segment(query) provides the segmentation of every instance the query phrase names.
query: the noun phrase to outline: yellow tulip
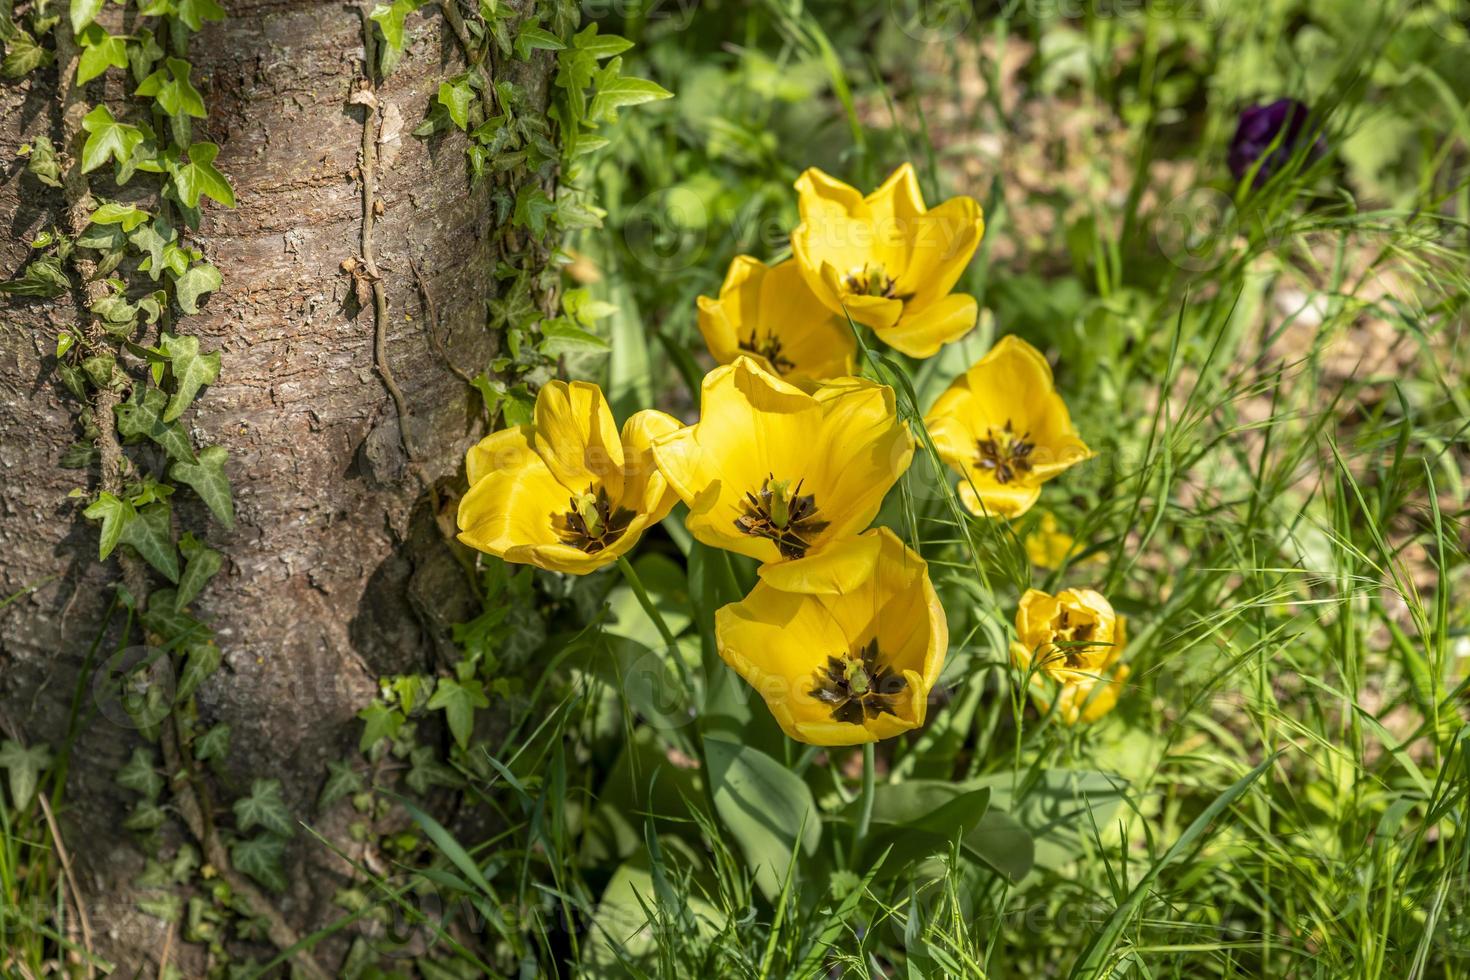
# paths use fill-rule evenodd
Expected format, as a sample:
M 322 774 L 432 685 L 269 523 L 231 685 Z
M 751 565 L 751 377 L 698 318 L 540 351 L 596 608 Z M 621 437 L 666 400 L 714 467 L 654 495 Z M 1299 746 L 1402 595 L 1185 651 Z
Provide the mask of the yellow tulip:
M 533 423 L 492 433 L 470 450 L 465 461 L 471 487 L 458 506 L 459 541 L 510 562 L 527 563 L 555 571 L 581 575 L 611 563 L 634 546 L 643 531 L 667 515 L 677 499 L 652 461 L 651 442 L 682 427 L 675 418 L 652 409 L 629 417 L 620 433 L 600 388 L 593 383 L 552 381 L 538 392 Z
M 697 424 L 657 440 L 652 450 L 659 469 L 689 508 L 687 527 L 700 542 L 753 557 L 763 562 L 759 575 L 773 585 L 792 591 L 840 592 L 854 587 L 870 574 L 877 554 L 876 539 L 837 549 L 872 522 L 886 494 L 909 464 L 913 451 L 912 435 L 897 417 L 892 389 L 854 377 L 825 382 L 808 392 L 765 370 L 756 360 L 744 356 L 707 374 L 702 386 L 701 418 Z
M 1060 687 L 1055 695 L 1057 715 L 1066 724 L 1095 721 L 1113 708 L 1131 670 L 1118 662 L 1126 642 L 1126 622 L 1100 593 L 1085 589 L 1065 589 L 1054 596 L 1032 588 L 1021 597 L 1015 622 L 1018 639 L 1010 645 L 1013 664 L 1032 673 L 1031 694 L 1042 712 L 1051 710 L 1052 686 Z
M 817 595 L 788 592 L 761 581 L 744 600 L 720 608 L 715 615 L 716 645 L 721 656 L 766 702 L 776 720 L 790 738 L 816 745 L 849 745 L 885 739 L 923 725 L 930 691 L 942 670 L 949 640 L 946 618 L 928 576 L 926 563 L 887 528 L 874 528 L 843 547 L 874 547 L 877 555 L 872 574 L 846 593 Z
M 833 378 L 852 375 L 856 343 L 847 321 L 829 311 L 811 291 L 792 260 L 769 267 L 749 256 L 739 256 L 732 261 L 717 299 L 698 296 L 698 326 L 715 361 L 724 365 L 743 355 L 754 357 L 764 368 L 795 382 Z
M 901 352 L 918 358 L 936 354 L 942 344 L 958 339 L 974 326 L 979 311 L 974 297 L 951 292 L 980 242 L 985 225 L 979 203 L 967 196 L 954 197 L 930 210 L 925 205 L 911 164 L 904 164 L 879 188 L 868 196 L 815 168 L 805 171 L 796 183 L 801 223 L 790 236 L 794 259 L 813 292 L 829 309 L 873 328 L 880 339 Z
M 1039 351 L 1016 336 L 1006 336 L 943 393 L 927 414 L 924 421 L 942 459 L 963 476 L 958 487 L 962 500 L 972 512 L 984 516 L 1018 517 L 1026 512 L 1040 496 L 1041 484 L 1093 455 L 1072 424 L 1068 409 L 1055 389 L 1051 369 Z
M 1024 545 L 1031 564 L 1036 567 L 1051 569 L 1059 568 L 1064 562 L 1080 553 L 1083 549 L 1080 543 L 1061 529 L 1054 514 L 1048 511 L 1041 513 L 1038 525 L 1025 536 Z M 1097 562 L 1104 560 L 1104 555 L 1094 553 L 1084 561 Z

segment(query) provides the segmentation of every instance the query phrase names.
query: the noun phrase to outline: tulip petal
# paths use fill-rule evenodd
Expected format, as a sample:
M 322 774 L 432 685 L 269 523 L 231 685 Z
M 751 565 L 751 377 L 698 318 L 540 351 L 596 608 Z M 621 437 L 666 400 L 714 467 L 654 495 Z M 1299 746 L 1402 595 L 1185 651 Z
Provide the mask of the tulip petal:
M 533 447 L 534 428 L 528 425 L 509 428 L 490 433 L 466 453 L 466 469 L 468 482 L 471 487 L 492 472 L 505 469 L 518 469 L 538 459 Z
M 799 176 L 795 184 L 798 197 L 798 208 L 802 223 L 814 218 L 829 216 L 864 216 L 867 209 L 863 196 L 858 190 L 816 168 L 809 168 Z
M 458 508 L 459 540 L 473 548 L 504 557 L 513 548 L 523 545 L 559 544 L 560 540 L 555 529 L 554 519 L 568 508 L 568 491 L 541 461 L 537 460 L 515 469 L 499 469 L 487 474 L 473 486 L 461 500 Z
M 907 221 L 906 252 L 897 286 L 898 293 L 911 295 L 908 305 L 910 312 L 921 312 L 950 293 L 974 255 L 983 234 L 984 222 L 980 206 L 970 197 L 951 198 L 934 209 Z
M 641 517 L 646 516 L 646 523 L 656 523 L 666 516 L 679 498 L 657 467 L 652 450 L 653 441 L 685 428 L 677 418 L 650 408 L 634 414 L 624 424 L 621 435 L 625 461 L 623 501 L 625 506 L 636 509 Z
M 873 192 L 867 196 L 865 200 L 875 220 L 880 222 L 887 221 L 903 224 L 926 214 L 926 208 L 912 163 L 904 162 Z
M 623 456 L 621 440 L 611 411 L 599 387 L 592 383 L 551 381 L 538 394 L 534 411 L 535 447 L 549 469 L 568 490 L 580 493 L 594 487 L 605 487 L 613 500 L 621 500 Z
M 775 588 L 791 593 L 839 595 L 857 590 L 862 583 L 874 574 L 881 546 L 880 539 L 864 535 L 851 537 L 810 553 L 805 558 L 764 563 L 757 571 L 760 579 Z
M 966 294 L 951 294 L 913 313 L 907 312 L 889 328 L 879 330 L 879 336 L 892 347 L 912 357 L 923 358 L 933 356 L 943 344 L 958 340 L 973 328 L 978 318 L 978 304 L 974 298 Z

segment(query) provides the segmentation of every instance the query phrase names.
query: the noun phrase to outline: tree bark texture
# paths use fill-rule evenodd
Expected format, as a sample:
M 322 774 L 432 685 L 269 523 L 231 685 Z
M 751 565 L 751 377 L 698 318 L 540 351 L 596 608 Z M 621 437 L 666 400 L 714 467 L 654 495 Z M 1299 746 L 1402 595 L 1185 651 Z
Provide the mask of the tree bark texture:
M 473 612 L 463 570 L 445 545 L 403 446 L 397 410 L 376 368 L 374 304 L 361 304 L 343 262 L 362 263 L 364 105 L 352 103 L 363 76 L 363 19 L 357 7 L 311 0 L 235 0 L 226 19 L 195 35 L 189 52 L 210 113 L 194 134 L 222 146 L 218 164 L 237 188 L 237 209 L 210 208 L 195 242 L 224 274 L 224 287 L 181 326 L 223 357 L 221 376 L 185 417 L 199 444 L 227 446 L 238 524 L 226 533 L 187 490 L 175 495 L 175 506 L 228 560 L 195 609 L 217 632 L 225 664 L 197 695 L 204 720 L 233 726 L 222 795 L 229 800 L 262 776 L 282 779 L 294 817 L 339 834 L 349 818 L 314 811 L 327 762 L 356 753 L 356 712 L 370 702 L 381 674 L 423 670 L 433 664 L 439 627 Z M 84 685 L 83 710 L 93 713 L 76 743 L 62 820 L 103 945 L 128 968 L 157 957 L 167 926 L 133 910 L 128 887 L 143 861 L 120 822 L 130 798 L 112 780 L 140 739 L 115 710 L 96 712 L 85 664 L 117 567 L 97 562 L 97 532 L 68 491 L 95 484 L 97 473 L 60 467 L 63 452 L 80 438 L 77 403 L 56 380 L 52 356 L 57 330 L 79 322 L 75 304 L 66 296 L 55 301 L 0 299 L 0 595 L 35 589 L 0 612 L 0 719 L 32 742 L 60 742 L 74 689 Z M 485 365 L 494 345 L 484 317 L 501 240 L 488 193 L 470 188 L 461 135 L 412 137 L 444 79 L 464 68 L 464 55 L 437 6 L 410 16 L 406 56 L 378 90 L 370 137 L 376 153 L 374 250 L 388 305 L 385 356 L 405 400 L 407 436 L 428 481 L 452 480 L 484 414 L 430 339 L 436 326 L 450 359 L 473 374 Z M 27 174 L 16 149 L 38 133 L 59 140 L 58 81 L 54 67 L 0 87 L 0 276 L 19 272 L 33 235 L 62 220 L 63 196 Z M 349 880 L 349 867 L 304 833 L 294 839 L 280 911 L 298 928 L 318 927 L 336 916 L 331 896 Z M 551 62 L 542 58 L 517 77 L 544 106 Z M 93 101 L 125 97 L 117 70 L 92 85 Z M 105 170 L 92 173 L 94 192 L 125 199 Z

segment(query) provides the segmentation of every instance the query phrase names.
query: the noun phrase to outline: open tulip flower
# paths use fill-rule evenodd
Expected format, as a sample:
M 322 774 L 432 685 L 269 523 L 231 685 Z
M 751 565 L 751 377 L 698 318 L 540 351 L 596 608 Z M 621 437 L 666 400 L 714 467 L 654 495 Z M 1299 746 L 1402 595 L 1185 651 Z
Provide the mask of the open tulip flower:
M 552 381 L 538 392 L 533 423 L 492 433 L 470 450 L 465 461 L 471 487 L 458 506 L 459 541 L 511 562 L 534 564 L 549 570 L 581 575 L 611 563 L 631 549 L 646 528 L 667 516 L 677 499 L 655 466 L 649 444 L 656 438 L 681 428 L 679 420 L 661 412 L 646 409 L 628 418 L 620 434 L 601 389 L 593 383 Z
M 827 308 L 874 329 L 878 337 L 897 350 L 914 357 L 930 357 L 945 343 L 958 339 L 974 326 L 979 311 L 974 297 L 951 292 L 979 244 L 985 226 L 980 206 L 971 197 L 955 197 L 930 210 L 925 206 L 912 166 L 905 163 L 869 196 L 815 168 L 806 170 L 796 182 L 801 223 L 790 236 L 794 259 L 812 290 Z
M 959 483 L 960 498 L 973 513 L 984 516 L 1018 517 L 1026 512 L 1040 496 L 1041 484 L 1093 455 L 1072 424 L 1067 408 L 1055 389 L 1051 370 L 1041 352 L 1016 336 L 1006 336 L 943 393 L 927 414 L 924 421 L 942 459 L 963 476 Z
M 656 441 L 653 449 L 657 466 L 689 508 L 687 527 L 703 543 L 760 559 L 762 579 L 790 591 L 842 591 L 854 587 L 871 573 L 878 540 L 854 538 L 873 521 L 885 495 L 907 467 L 913 454 L 912 435 L 897 417 L 892 389 L 855 377 L 820 384 L 810 393 L 768 372 L 753 358 L 740 357 L 732 364 L 712 370 L 703 381 L 700 422 Z
M 1065 589 L 1054 596 L 1032 588 L 1021 597 L 1015 620 L 1018 639 L 1010 645 L 1013 663 L 1020 669 L 1032 671 L 1032 695 L 1042 712 L 1051 710 L 1052 693 L 1047 680 L 1060 687 L 1056 695 L 1058 717 L 1066 724 L 1095 721 L 1114 707 L 1130 668 L 1118 663 L 1126 641 L 1126 623 L 1100 593 L 1085 589 Z
M 786 735 L 805 743 L 832 746 L 878 741 L 918 727 L 924 723 L 929 693 L 942 668 L 949 642 L 946 618 L 928 576 L 926 563 L 887 528 L 875 528 L 860 536 L 878 550 L 873 573 L 847 593 L 820 595 L 792 593 L 761 581 L 745 599 L 718 609 L 714 623 L 720 656 L 760 694 Z
M 743 355 L 757 359 L 763 367 L 794 382 L 827 379 L 852 375 L 856 343 L 846 319 L 835 315 L 812 293 L 794 262 L 789 260 L 770 267 L 749 256 L 738 256 L 731 263 L 718 298 L 698 297 L 698 325 L 714 359 L 724 365 Z

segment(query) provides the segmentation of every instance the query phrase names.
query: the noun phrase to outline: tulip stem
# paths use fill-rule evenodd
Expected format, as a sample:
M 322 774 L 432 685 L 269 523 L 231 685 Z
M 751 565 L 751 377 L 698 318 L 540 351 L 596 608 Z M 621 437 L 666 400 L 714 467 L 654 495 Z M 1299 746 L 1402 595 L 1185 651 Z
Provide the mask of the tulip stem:
M 626 556 L 618 556 L 617 563 L 626 581 L 644 611 L 653 622 L 666 646 L 669 656 L 673 659 L 686 693 L 689 697 L 694 698 L 693 682 L 682 656 L 677 647 L 675 637 L 650 597 L 640 578 Z
M 859 851 L 868 833 L 873 813 L 875 792 L 875 745 L 872 741 L 863 744 L 863 767 L 860 811 L 853 844 L 851 863 L 855 863 Z

